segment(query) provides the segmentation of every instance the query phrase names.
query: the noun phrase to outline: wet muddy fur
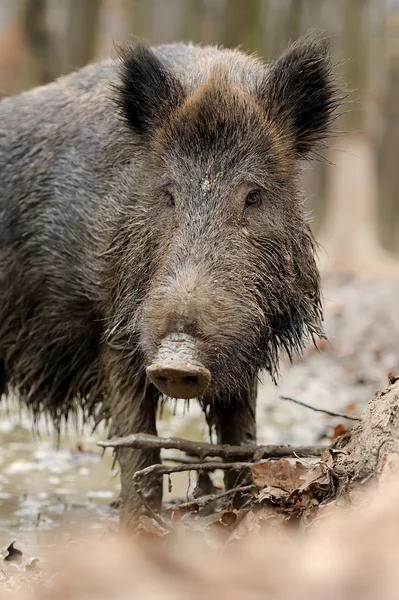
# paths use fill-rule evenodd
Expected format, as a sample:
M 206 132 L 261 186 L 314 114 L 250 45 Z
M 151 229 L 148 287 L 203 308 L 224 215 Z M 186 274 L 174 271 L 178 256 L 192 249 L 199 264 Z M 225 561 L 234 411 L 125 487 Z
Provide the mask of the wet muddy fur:
M 109 419 L 112 436 L 141 431 L 156 434 L 155 411 L 160 393 L 145 374 L 167 336 L 187 336 L 198 364 L 209 375 L 201 400 L 221 442 L 238 443 L 255 439 L 256 381 L 262 368 L 277 376 L 279 351 L 300 352 L 308 340 L 321 333 L 320 281 L 314 258 L 315 244 L 308 225 L 298 182 L 301 160 L 313 157 L 324 143 L 341 98 L 331 70 L 328 42 L 321 36 L 311 34 L 290 47 L 273 65 L 266 65 L 238 51 L 179 44 L 151 49 L 138 43 L 123 50 L 117 60 L 98 63 L 44 86 L 0 102 L 0 392 L 16 393 L 36 416 L 47 412 L 57 426 L 79 407 L 95 421 Z M 139 504 L 131 482 L 134 471 L 160 460 L 157 452 L 118 450 L 125 519 L 135 512 Z M 161 499 L 161 483 L 148 481 L 148 499 L 158 505 Z

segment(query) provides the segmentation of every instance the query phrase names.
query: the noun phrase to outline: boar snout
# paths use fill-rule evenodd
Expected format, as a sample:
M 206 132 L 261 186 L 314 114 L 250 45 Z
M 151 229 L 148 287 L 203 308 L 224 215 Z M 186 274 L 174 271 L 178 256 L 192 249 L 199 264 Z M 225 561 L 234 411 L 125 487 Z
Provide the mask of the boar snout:
M 211 379 L 210 371 L 205 368 L 197 358 L 195 347 L 195 340 L 189 336 L 185 335 L 170 335 L 162 341 L 152 364 L 146 368 L 148 377 L 157 388 L 164 394 L 174 398 L 187 399 L 196 398 L 202 396 L 208 387 Z

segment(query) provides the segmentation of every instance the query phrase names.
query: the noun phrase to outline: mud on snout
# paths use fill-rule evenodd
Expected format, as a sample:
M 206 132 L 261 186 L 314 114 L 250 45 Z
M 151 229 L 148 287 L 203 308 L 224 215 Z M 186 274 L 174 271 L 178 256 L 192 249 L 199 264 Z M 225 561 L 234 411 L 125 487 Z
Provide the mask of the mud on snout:
M 157 353 L 153 361 L 146 369 L 147 374 L 152 383 L 165 395 L 173 398 L 188 399 L 200 397 L 206 392 L 211 380 L 211 375 L 209 370 L 200 362 L 196 350 L 196 341 L 190 336 L 183 333 L 180 334 L 176 333 L 169 335 L 162 340 Z

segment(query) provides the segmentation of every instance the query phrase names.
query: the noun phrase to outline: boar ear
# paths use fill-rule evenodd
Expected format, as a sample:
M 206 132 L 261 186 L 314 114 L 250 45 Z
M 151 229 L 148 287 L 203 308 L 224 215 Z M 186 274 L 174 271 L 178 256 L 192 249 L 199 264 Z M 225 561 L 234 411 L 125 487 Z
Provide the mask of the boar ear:
M 306 157 L 319 147 L 321 142 L 328 136 L 337 109 L 344 97 L 333 75 L 329 51 L 330 45 L 328 40 L 319 35 L 311 34 L 304 37 L 293 45 L 273 64 L 261 85 L 262 104 L 266 109 L 267 119 L 277 126 L 277 133 L 287 140 L 292 149 L 301 157 Z
M 167 119 L 174 109 L 184 101 L 184 91 L 180 82 L 174 74 L 160 61 L 152 50 L 144 45 L 139 43 L 119 51 L 121 63 L 120 76 L 120 82 L 117 88 L 117 103 L 128 125 L 138 134 L 149 134 L 166 119 Z

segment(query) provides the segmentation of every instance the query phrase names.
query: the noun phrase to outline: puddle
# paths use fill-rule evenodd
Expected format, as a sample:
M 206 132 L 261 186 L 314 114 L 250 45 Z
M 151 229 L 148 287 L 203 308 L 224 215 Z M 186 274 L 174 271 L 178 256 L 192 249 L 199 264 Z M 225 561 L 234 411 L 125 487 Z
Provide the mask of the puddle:
M 96 531 L 101 536 L 118 527 L 118 512 L 109 505 L 119 496 L 120 487 L 118 467 L 113 465 L 112 451 L 103 452 L 96 444 L 97 440 L 106 439 L 106 431 L 99 429 L 93 436 L 87 427 L 79 434 L 72 426 L 62 437 L 58 448 L 55 435 L 44 421 L 39 423 L 37 435 L 32 432 L 31 421 L 26 412 L 12 404 L 7 408 L 0 409 L 0 549 L 3 555 L 10 542 L 15 540 L 17 547 L 32 555 L 39 544 L 41 548 L 51 546 L 53 535 L 69 537 L 72 532 L 83 528 Z M 207 439 L 207 428 L 199 406 L 191 405 L 189 411 L 182 403 L 164 405 L 161 419 L 158 424 L 159 434 L 166 436 L 180 436 L 195 440 Z M 165 481 L 165 498 L 186 496 L 195 483 L 195 477 L 190 478 L 186 472 L 174 475 L 172 491 L 168 491 L 168 480 Z M 169 451 L 168 456 L 178 456 L 179 452 Z

